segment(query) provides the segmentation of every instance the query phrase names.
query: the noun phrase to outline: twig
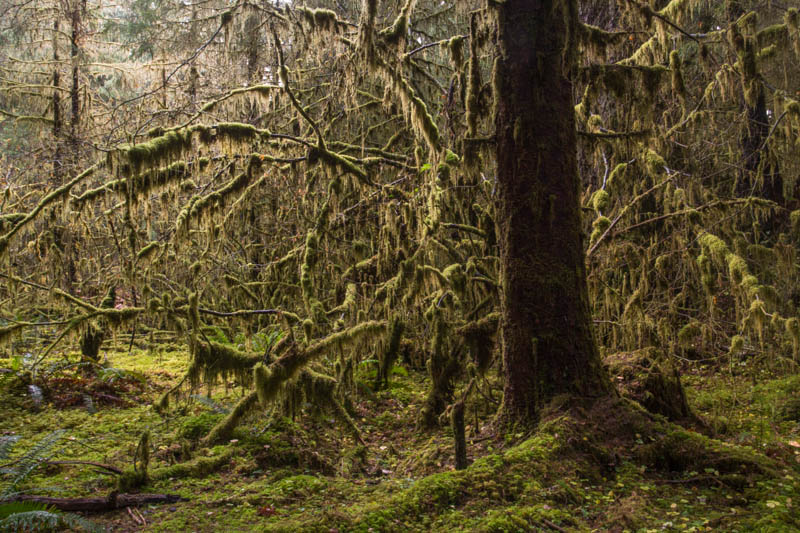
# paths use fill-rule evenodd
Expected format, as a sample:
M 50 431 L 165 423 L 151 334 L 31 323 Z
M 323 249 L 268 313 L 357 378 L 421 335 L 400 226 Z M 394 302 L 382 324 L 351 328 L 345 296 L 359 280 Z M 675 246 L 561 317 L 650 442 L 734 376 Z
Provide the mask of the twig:
M 126 509 L 128 513 L 135 522 L 140 525 L 144 525 L 140 519 L 133 513 L 130 507 L 126 507 Z

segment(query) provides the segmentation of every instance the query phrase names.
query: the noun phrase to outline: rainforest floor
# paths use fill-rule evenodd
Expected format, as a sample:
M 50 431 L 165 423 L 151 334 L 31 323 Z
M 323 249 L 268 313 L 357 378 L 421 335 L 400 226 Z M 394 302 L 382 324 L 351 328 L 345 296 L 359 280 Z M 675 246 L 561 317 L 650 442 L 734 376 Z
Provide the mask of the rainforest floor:
M 679 426 L 649 413 L 627 399 L 611 397 L 589 408 L 557 402 L 545 412 L 536 430 L 496 432 L 488 415 L 499 398 L 488 395 L 489 386 L 472 402 L 484 411 L 478 418 L 467 404 L 467 442 L 470 467 L 456 472 L 450 426 L 427 431 L 416 426 L 428 386 L 424 373 L 396 366 L 387 389 L 375 392 L 363 386 L 351 407 L 366 444 L 362 446 L 328 414 L 300 405 L 295 420 L 266 411 L 247 418 L 229 442 L 206 449 L 195 445 L 243 393 L 234 383 L 221 384 L 174 403 L 163 417 L 152 408 L 154 400 L 183 376 L 189 360 L 185 350 L 163 346 L 153 351 L 123 347 L 105 351 L 107 369 L 91 377 L 76 371 L 60 371 L 44 383 L 41 403 L 36 405 L 25 385 L 5 370 L 0 388 L 0 436 L 20 436 L 14 456 L 24 453 L 56 430 L 62 430 L 51 460 L 91 461 L 129 469 L 142 431 L 151 432 L 152 471 L 186 463 L 140 491 L 181 495 L 183 501 L 87 516 L 96 523 L 114 532 L 150 531 L 154 532 L 273 531 L 299 532 L 478 531 L 492 532 L 635 531 L 800 531 L 800 375 L 751 360 L 718 366 L 684 361 L 681 372 L 689 403 L 698 419 Z M 104 496 L 114 489 L 116 479 L 84 465 L 43 464 L 25 482 L 25 488 L 56 497 Z M 10 359 L 0 359 L 0 368 L 10 366 Z M 369 384 L 369 367 L 361 376 Z

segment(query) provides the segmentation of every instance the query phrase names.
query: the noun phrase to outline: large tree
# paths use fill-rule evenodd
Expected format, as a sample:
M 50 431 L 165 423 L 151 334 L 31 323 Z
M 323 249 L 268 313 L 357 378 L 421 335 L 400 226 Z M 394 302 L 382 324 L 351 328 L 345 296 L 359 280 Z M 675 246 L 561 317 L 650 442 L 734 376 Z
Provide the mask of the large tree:
M 497 207 L 498 239 L 501 253 L 503 364 L 505 380 L 502 416 L 515 422 L 535 419 L 543 402 L 563 392 L 588 397 L 601 395 L 610 389 L 593 337 L 587 294 L 580 216 L 580 181 L 577 169 L 576 135 L 571 77 L 574 62 L 577 9 L 571 0 L 508 0 L 497 6 L 498 42 L 501 55 L 496 69 L 496 141 L 498 190 Z

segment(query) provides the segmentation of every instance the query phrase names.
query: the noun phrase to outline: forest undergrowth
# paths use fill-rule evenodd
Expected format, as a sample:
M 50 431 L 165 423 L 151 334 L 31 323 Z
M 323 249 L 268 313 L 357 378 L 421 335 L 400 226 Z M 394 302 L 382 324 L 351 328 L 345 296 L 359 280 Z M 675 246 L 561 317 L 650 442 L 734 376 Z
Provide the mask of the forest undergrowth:
M 396 364 L 386 389 L 374 393 L 368 385 L 376 372 L 367 362 L 356 374 L 363 386 L 351 409 L 364 444 L 347 435 L 328 413 L 313 413 L 314 407 L 306 403 L 296 420 L 262 411 L 248 416 L 227 442 L 206 449 L 196 445 L 243 395 L 231 380 L 178 401 L 167 418 L 159 416 L 151 404 L 184 374 L 188 359 L 186 351 L 166 345 L 129 351 L 123 344 L 106 350 L 106 370 L 91 376 L 69 370 L 48 381 L 37 406 L 20 373 L 3 372 L 1 431 L 4 442 L 19 437 L 5 467 L 59 430 L 56 442 L 20 488 L 63 498 L 105 495 L 116 489 L 121 477 L 82 464 L 56 464 L 62 461 L 89 461 L 128 471 L 135 461 L 142 432 L 150 436 L 149 481 L 137 491 L 181 495 L 182 501 L 87 515 L 93 522 L 112 531 L 492 531 L 800 531 L 797 509 L 800 493 L 800 376 L 788 376 L 751 359 L 720 367 L 688 361 L 682 369 L 688 402 L 696 416 L 676 425 L 621 396 L 608 398 L 587 411 L 577 404 L 551 405 L 534 431 L 496 432 L 491 419 L 492 403 L 500 398 L 481 397 L 466 406 L 468 469 L 455 471 L 452 431 L 446 426 L 421 432 L 412 422 L 426 400 L 425 376 Z M 630 376 L 612 376 L 617 383 L 630 383 Z M 82 391 L 80 403 L 74 399 L 75 390 Z

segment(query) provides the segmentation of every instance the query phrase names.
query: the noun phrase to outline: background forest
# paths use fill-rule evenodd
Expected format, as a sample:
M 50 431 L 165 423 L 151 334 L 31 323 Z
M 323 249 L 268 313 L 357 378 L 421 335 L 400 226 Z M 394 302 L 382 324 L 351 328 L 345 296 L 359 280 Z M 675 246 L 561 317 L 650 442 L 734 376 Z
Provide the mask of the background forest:
M 550 1 L 578 18 L 566 38 L 579 49 L 572 73 L 589 299 L 600 356 L 620 395 L 593 409 L 546 407 L 536 428 L 495 424 L 503 390 L 495 119 L 504 95 L 498 68 L 498 8 L 503 1 L 272 2 L 257 0 L 3 0 L 0 4 L 0 311 L 0 475 L 0 528 L 39 524 L 100 528 L 34 495 L 130 494 L 146 486 L 190 501 L 103 514 L 96 522 L 121 530 L 284 531 L 663 531 L 800 531 L 796 507 L 800 493 L 800 264 L 800 1 L 612 0 Z

